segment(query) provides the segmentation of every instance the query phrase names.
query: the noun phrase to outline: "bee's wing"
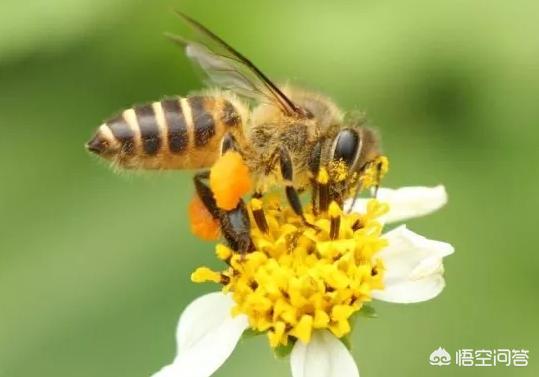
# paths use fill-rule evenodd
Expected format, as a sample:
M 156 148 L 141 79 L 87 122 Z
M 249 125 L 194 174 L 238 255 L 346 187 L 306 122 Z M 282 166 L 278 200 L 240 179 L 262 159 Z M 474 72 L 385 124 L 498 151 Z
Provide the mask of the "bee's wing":
M 201 41 L 191 41 L 175 35 L 167 34 L 168 37 L 185 48 L 187 56 L 198 64 L 207 74 L 213 83 L 223 88 L 231 90 L 243 96 L 254 99 L 260 102 L 266 102 L 276 105 L 283 113 L 293 116 L 306 116 L 305 111 L 294 103 L 262 72 L 250 61 L 216 35 L 201 24 L 180 12 L 176 12 L 181 19 L 196 32 Z

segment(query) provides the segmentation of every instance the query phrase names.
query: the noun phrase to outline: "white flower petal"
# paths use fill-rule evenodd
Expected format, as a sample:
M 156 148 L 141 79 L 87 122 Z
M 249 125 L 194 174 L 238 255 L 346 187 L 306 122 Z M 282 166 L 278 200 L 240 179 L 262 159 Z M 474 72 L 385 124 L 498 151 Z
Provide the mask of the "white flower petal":
M 385 268 L 384 277 L 384 289 L 373 291 L 373 297 L 384 301 L 402 303 L 408 303 L 424 301 L 434 298 L 443 290 L 445 283 L 443 276 L 443 258 L 455 252 L 453 246 L 447 243 L 428 239 L 409 230 L 403 225 L 387 233 L 384 238 L 388 240 L 389 245 L 377 254 L 377 258 L 382 259 Z
M 151 377 L 177 377 L 178 375 L 178 373 L 174 370 L 173 366 L 175 365 L 171 364 L 164 367 L 160 370 L 152 375 Z
M 291 368 L 293 377 L 359 377 L 359 373 L 358 368 L 351 354 L 341 341 L 327 330 L 318 330 L 312 333 L 312 337 L 309 343 L 305 344 L 298 340 L 293 349 L 291 355 Z
M 424 278 L 420 280 L 405 280 L 397 284 L 389 285 L 382 290 L 372 291 L 372 297 L 378 300 L 395 303 L 415 303 L 429 300 L 434 298 L 439 295 L 445 286 L 445 281 L 442 275 L 432 275 L 432 276 Z
M 378 190 L 377 199 L 381 202 L 387 203 L 390 208 L 388 213 L 380 217 L 380 221 L 386 223 L 396 222 L 429 214 L 439 209 L 447 203 L 447 194 L 444 186 L 440 185 L 435 187 L 404 187 L 397 189 L 381 188 Z M 351 210 L 354 212 L 365 212 L 369 199 L 358 199 Z M 353 200 L 349 199 L 345 204 L 345 208 L 349 208 Z
M 165 367 L 152 377 L 207 377 L 214 373 L 226 360 L 233 351 L 243 332 L 248 326 L 247 316 L 242 315 L 232 318 L 230 312 L 234 302 L 230 297 L 221 293 L 212 293 L 201 297 L 192 302 L 185 310 L 180 318 L 177 331 L 178 354 L 173 363 Z

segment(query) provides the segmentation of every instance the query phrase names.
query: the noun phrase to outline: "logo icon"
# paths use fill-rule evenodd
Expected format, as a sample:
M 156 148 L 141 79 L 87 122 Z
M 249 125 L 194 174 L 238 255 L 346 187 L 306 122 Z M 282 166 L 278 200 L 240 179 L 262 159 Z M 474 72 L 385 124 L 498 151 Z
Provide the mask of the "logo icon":
M 451 356 L 444 348 L 440 347 L 439 348 L 432 352 L 429 357 L 429 363 L 434 366 L 445 366 L 450 365 L 451 361 Z

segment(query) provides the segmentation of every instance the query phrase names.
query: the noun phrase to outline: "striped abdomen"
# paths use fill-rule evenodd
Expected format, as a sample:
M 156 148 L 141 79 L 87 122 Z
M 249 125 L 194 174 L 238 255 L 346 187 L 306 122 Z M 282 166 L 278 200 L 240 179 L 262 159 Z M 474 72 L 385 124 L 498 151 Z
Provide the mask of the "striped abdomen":
M 180 169 L 201 168 L 211 166 L 218 156 L 223 135 L 229 130 L 239 141 L 243 138 L 241 111 L 224 97 L 202 96 L 194 96 L 185 98 L 173 98 L 134 107 L 125 111 L 101 125 L 95 136 L 88 144 L 88 149 L 110 160 L 124 168 L 145 169 Z

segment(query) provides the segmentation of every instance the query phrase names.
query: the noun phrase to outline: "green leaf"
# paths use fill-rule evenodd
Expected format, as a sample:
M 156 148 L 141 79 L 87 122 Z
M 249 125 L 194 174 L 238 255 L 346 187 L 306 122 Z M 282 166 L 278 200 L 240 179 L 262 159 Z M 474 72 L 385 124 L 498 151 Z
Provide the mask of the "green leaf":
M 369 318 L 377 318 L 379 317 L 374 307 L 368 304 L 364 304 L 361 309 L 358 313 L 361 316 Z
M 358 317 L 374 318 L 378 318 L 378 315 L 374 307 L 368 304 L 363 304 L 362 308 L 358 311 L 352 314 L 349 318 L 349 322 L 352 329 L 355 327 L 355 323 L 357 322 Z
M 260 335 L 264 333 L 262 332 L 248 328 L 243 333 L 241 339 L 242 337 L 242 340 L 250 339 Z
M 344 336 L 339 339 L 345 346 L 350 352 L 352 349 L 352 343 L 350 337 L 351 333 L 348 334 Z
M 289 340 L 288 344 L 285 346 L 281 345 L 277 347 L 274 349 L 274 353 L 276 357 L 281 359 L 287 357 L 291 352 L 295 343 L 295 341 L 291 341 Z
M 379 318 L 374 307 L 368 304 L 363 304 L 362 308 L 357 312 L 356 312 L 349 317 L 349 322 L 353 332 L 355 325 L 359 316 L 369 318 Z M 350 333 L 340 338 L 340 340 L 345 346 L 348 350 L 352 349 L 351 337 L 352 331 Z

